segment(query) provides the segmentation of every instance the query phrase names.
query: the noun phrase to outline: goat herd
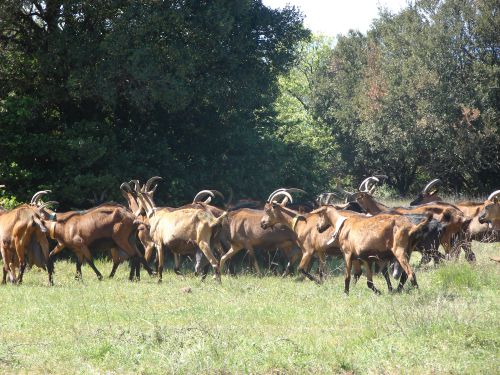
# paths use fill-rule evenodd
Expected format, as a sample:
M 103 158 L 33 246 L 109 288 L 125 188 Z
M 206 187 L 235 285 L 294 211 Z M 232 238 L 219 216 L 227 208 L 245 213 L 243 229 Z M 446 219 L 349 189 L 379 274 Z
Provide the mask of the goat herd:
M 213 190 L 203 190 L 196 195 L 192 203 L 178 208 L 156 206 L 153 199 L 160 177 L 153 177 L 143 185 L 134 180 L 119 186 L 129 207 L 115 203 L 106 203 L 84 211 L 56 212 L 50 209 L 57 201 L 43 202 L 42 198 L 51 191 L 38 191 L 28 204 L 23 204 L 11 210 L 0 209 L 0 240 L 3 263 L 3 276 L 2 283 L 6 283 L 8 273 L 11 282 L 21 284 L 26 265 L 35 265 L 48 271 L 49 284 L 53 284 L 54 256 L 66 247 L 76 255 L 76 277 L 81 278 L 81 265 L 85 262 L 93 269 L 99 279 L 103 277 L 94 264 L 92 254 L 99 250 L 110 250 L 113 266 L 110 277 L 114 275 L 119 264 L 130 259 L 130 280 L 138 279 L 141 264 L 150 275 L 156 274 L 150 265 L 155 258 L 156 272 L 161 282 L 165 258 L 165 250 L 169 249 L 174 257 L 175 271 L 179 272 L 181 255 L 192 255 L 196 258 L 195 272 L 204 278 L 211 266 L 218 281 L 225 265 L 239 250 L 246 249 L 257 273 L 261 273 L 254 251 L 280 251 L 287 259 L 285 274 L 289 274 L 294 264 L 299 261 L 298 272 L 318 283 L 322 283 L 326 256 L 344 257 L 345 263 L 345 292 L 348 293 L 352 268 L 357 281 L 364 267 L 368 287 L 376 293 L 380 293 L 373 283 L 372 276 L 374 263 L 382 271 L 390 291 L 392 290 L 388 267 L 393 262 L 395 277 L 399 277 L 398 292 L 402 289 L 407 279 L 417 288 L 416 277 L 408 261 L 413 250 L 422 252 L 422 261 L 439 260 L 458 256 L 463 248 L 466 258 L 471 262 L 476 259 L 471 247 L 471 240 L 499 241 L 500 223 L 500 190 L 495 191 L 483 202 L 460 202 L 452 204 L 444 202 L 437 195 L 439 180 L 432 180 L 410 207 L 388 207 L 375 200 L 373 194 L 377 184 L 386 176 L 372 176 L 363 181 L 357 192 L 351 193 L 340 188 L 334 193 L 323 193 L 316 198 L 315 206 L 293 204 L 293 194 L 304 193 L 301 189 L 279 189 L 270 194 L 266 202 L 243 200 L 233 205 L 225 204 L 220 208 L 212 204 L 217 195 L 224 199 L 220 192 Z M 310 273 L 313 258 L 319 259 L 318 276 Z M 345 204 L 331 204 L 332 198 L 341 196 L 347 200 Z M 49 253 L 49 237 L 55 246 Z M 439 250 L 440 244 L 444 250 L 444 255 Z

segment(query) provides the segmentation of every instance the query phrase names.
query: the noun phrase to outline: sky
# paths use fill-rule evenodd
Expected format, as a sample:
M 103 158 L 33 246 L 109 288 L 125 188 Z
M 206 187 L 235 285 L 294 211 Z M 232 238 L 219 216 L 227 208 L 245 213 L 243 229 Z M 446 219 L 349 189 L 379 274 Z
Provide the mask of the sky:
M 316 34 L 321 34 L 331 36 L 335 36 L 340 33 L 345 34 L 351 29 L 358 30 L 364 33 L 368 30 L 373 19 L 377 17 L 379 6 L 386 8 L 393 12 L 397 12 L 407 5 L 408 0 L 263 0 L 264 5 L 274 8 L 282 8 L 288 4 L 296 6 L 300 8 L 305 17 L 304 24 Z

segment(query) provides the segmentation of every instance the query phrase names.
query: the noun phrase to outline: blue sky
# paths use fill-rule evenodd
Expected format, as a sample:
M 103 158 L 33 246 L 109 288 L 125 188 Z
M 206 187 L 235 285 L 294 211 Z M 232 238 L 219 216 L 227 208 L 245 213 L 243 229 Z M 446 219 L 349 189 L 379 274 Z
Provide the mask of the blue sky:
M 304 24 L 315 33 L 324 35 L 335 36 L 340 33 L 345 34 L 350 29 L 354 29 L 363 32 L 367 31 L 373 19 L 377 16 L 379 7 L 388 8 L 391 12 L 396 12 L 407 5 L 408 0 L 263 0 L 264 5 L 274 8 L 282 8 L 287 4 L 294 5 L 300 8 L 305 17 Z

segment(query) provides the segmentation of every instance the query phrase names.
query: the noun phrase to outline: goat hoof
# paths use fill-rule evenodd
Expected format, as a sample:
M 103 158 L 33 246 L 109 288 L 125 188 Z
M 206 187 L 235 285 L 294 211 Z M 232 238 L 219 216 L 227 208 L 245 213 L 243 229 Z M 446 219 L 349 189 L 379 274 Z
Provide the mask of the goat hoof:
M 159 284 L 162 283 L 162 279 L 158 279 L 158 282 Z

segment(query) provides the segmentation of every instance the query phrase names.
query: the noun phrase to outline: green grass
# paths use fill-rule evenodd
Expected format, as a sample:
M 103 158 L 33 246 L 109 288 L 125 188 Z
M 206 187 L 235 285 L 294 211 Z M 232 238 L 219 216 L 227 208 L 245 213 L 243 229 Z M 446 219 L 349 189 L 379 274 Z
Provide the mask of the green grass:
M 225 277 L 220 285 L 211 279 L 201 282 L 190 274 L 184 278 L 167 271 L 162 285 L 146 276 L 138 283 L 127 282 L 127 267 L 121 266 L 115 279 L 98 282 L 89 266 L 83 268 L 84 282 L 74 281 L 74 265 L 64 261 L 56 263 L 55 287 L 46 287 L 46 273 L 35 269 L 27 272 L 22 286 L 7 285 L 0 287 L 0 372 L 43 373 L 292 373 L 456 373 L 498 374 L 500 366 L 500 320 L 499 307 L 500 265 L 489 260 L 489 256 L 498 255 L 500 244 L 473 244 L 478 260 L 473 266 L 460 261 L 417 271 L 420 289 L 393 295 L 387 293 L 383 277 L 375 276 L 375 282 L 385 293 L 378 298 L 367 287 L 363 277 L 346 298 L 343 293 L 343 278 L 337 271 L 321 286 L 291 278 L 243 276 Z M 110 271 L 111 263 L 100 262 L 96 265 L 104 274 Z M 183 287 L 191 287 L 192 293 L 183 293 Z

